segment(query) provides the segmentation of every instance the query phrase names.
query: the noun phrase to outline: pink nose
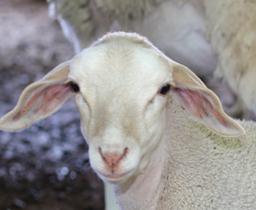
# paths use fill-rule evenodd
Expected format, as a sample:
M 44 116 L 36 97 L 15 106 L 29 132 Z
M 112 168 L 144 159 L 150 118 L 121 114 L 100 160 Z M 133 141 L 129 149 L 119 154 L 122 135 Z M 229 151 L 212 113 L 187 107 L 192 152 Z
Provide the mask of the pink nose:
M 127 147 L 124 149 L 122 154 L 114 153 L 103 153 L 101 147 L 99 147 L 99 152 L 103 160 L 106 164 L 106 165 L 112 169 L 116 168 L 121 160 L 126 156 L 128 152 L 128 148 Z

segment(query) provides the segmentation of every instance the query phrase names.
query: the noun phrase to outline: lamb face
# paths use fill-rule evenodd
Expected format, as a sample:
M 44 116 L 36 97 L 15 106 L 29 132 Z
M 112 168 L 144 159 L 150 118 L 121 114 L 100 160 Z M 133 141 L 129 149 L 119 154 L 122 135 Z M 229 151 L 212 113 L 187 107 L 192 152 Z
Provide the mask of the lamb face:
M 89 146 L 89 156 L 91 165 L 95 171 L 103 180 L 118 184 L 124 182 L 129 178 L 136 177 L 149 164 L 151 155 L 159 144 L 171 119 L 166 119 L 169 102 L 173 97 L 197 120 L 213 131 L 225 136 L 239 136 L 244 134 L 243 128 L 236 122 L 224 113 L 219 100 L 215 94 L 205 86 L 201 80 L 186 67 L 175 62 L 168 58 L 145 39 L 135 34 L 123 33 L 108 34 L 89 48 L 83 51 L 71 60 L 58 66 L 39 81 L 33 83 L 24 90 L 15 108 L 0 119 L 0 130 L 15 131 L 29 127 L 32 123 L 45 118 L 57 111 L 66 100 L 74 96 L 81 115 L 81 130 L 86 139 Z
M 150 49 L 129 45 L 128 47 L 126 42 L 121 43 L 110 43 L 87 50 L 75 58 L 71 70 L 70 78 L 78 83 L 81 94 L 76 95 L 76 102 L 81 115 L 81 126 L 82 132 L 86 137 L 89 148 L 89 154 L 91 166 L 103 180 L 114 182 L 122 181 L 131 176 L 139 172 L 147 165 L 149 160 L 148 155 L 157 145 L 163 134 L 166 122 L 165 115 L 168 97 L 158 92 L 162 87 L 167 89 L 170 82 L 170 76 L 169 71 L 153 53 Z

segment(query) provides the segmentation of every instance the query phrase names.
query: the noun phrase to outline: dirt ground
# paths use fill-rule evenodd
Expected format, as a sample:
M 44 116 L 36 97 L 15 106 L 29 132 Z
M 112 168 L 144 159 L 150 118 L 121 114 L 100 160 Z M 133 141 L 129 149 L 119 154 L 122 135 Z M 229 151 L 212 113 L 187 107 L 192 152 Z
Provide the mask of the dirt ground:
M 79 131 L 79 115 L 73 103 L 69 102 L 55 115 L 19 133 L 10 133 L 0 132 L 0 210 L 12 210 L 16 209 L 35 210 L 103 210 L 103 190 L 101 182 L 90 168 L 88 161 L 87 146 Z M 0 116 L 10 109 L 16 104 L 19 94 L 27 84 L 41 77 L 55 66 L 71 57 L 73 53 L 73 49 L 63 36 L 58 24 L 48 18 L 46 2 L 37 0 L 0 0 L 0 7 Z

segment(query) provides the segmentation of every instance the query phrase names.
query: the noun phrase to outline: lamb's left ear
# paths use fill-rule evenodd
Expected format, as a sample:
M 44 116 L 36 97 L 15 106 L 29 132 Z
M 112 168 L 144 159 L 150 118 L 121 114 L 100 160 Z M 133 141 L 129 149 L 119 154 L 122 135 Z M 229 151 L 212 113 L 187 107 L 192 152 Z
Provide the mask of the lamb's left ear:
M 71 97 L 73 93 L 72 88 L 68 80 L 69 68 L 69 62 L 66 62 L 59 65 L 50 72 L 44 77 L 40 80 L 31 84 L 25 88 L 20 97 L 16 106 L 8 113 L 0 119 L 0 130 L 9 131 L 17 131 L 26 128 L 30 126 L 35 122 L 45 118 L 57 111 L 61 107 L 65 101 Z
M 223 136 L 236 137 L 240 136 L 245 134 L 245 130 L 235 120 L 230 117 L 224 112 L 220 101 L 216 94 L 205 86 L 205 84 L 190 70 L 186 67 L 180 64 L 176 63 L 172 63 L 172 83 L 173 87 L 172 91 L 181 103 L 184 108 L 191 113 L 197 119 L 210 129 L 214 131 Z

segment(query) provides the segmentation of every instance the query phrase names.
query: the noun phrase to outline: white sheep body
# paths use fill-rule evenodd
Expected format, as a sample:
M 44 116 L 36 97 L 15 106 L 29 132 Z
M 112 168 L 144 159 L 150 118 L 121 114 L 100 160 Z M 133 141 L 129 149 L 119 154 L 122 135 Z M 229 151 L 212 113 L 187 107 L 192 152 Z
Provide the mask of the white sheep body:
M 181 119 L 174 116 L 170 119 L 175 119 L 175 124 L 170 125 L 170 142 L 166 143 L 168 150 L 168 156 L 165 168 L 163 172 L 162 185 L 164 188 L 160 196 L 163 198 L 158 204 L 158 209 L 223 209 L 253 209 L 256 205 L 255 195 L 256 187 L 256 165 L 255 161 L 256 157 L 256 144 L 255 123 L 249 122 L 243 122 L 242 125 L 246 131 L 246 137 L 239 139 L 233 139 L 223 138 L 212 134 L 198 127 L 192 122 L 184 121 L 186 115 L 181 115 Z
M 123 191 L 117 188 L 117 196 L 121 202 L 121 206 L 126 210 L 130 209 L 137 210 L 141 209 L 158 210 L 182 210 L 187 209 L 191 210 L 220 209 L 230 210 L 233 209 L 246 210 L 253 209 L 256 205 L 256 160 L 256 123 L 247 121 L 239 122 L 246 129 L 246 136 L 239 138 L 232 138 L 221 137 L 210 132 L 192 120 L 188 118 L 188 114 L 183 110 L 175 102 L 171 102 L 168 114 L 170 124 L 169 125 L 166 135 L 162 140 L 163 145 L 155 151 L 151 160 L 153 164 L 152 168 L 147 171 L 139 177 L 141 183 L 134 186 L 129 186 L 131 190 Z M 146 190 L 143 192 L 142 185 L 146 186 Z M 149 170 L 152 175 L 148 181 Z M 153 179 L 158 182 L 152 182 Z M 148 186 L 152 187 L 150 190 Z

